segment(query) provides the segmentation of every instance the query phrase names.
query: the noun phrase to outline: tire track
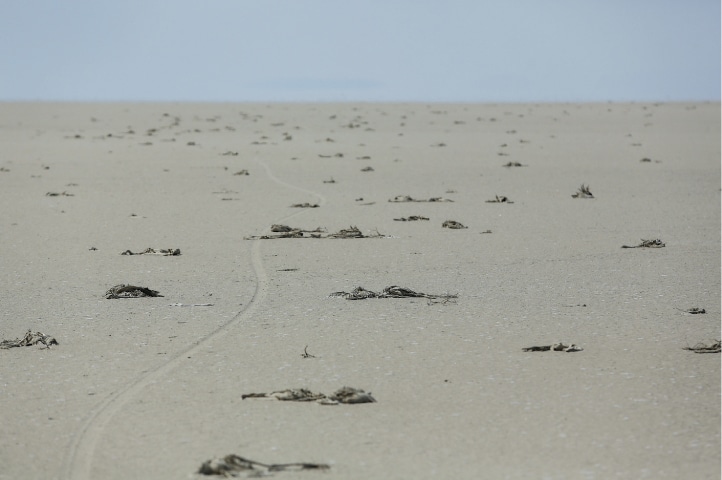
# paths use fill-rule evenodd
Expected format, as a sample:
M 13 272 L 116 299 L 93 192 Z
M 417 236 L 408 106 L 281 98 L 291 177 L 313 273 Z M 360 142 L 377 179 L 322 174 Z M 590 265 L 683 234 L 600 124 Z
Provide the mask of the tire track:
M 257 310 L 266 297 L 269 284 L 268 277 L 263 264 L 261 253 L 261 240 L 255 240 L 250 248 L 251 263 L 256 279 L 256 287 L 248 305 L 228 321 L 194 343 L 176 354 L 167 362 L 147 372 L 115 394 L 112 394 L 94 410 L 78 432 L 70 448 L 62 478 L 77 480 L 90 480 L 93 460 L 96 447 L 108 423 L 129 401 L 141 394 L 144 388 L 168 374 L 180 365 L 184 358 L 192 354 L 207 343 L 250 316 Z M 319 193 L 304 189 L 281 180 L 273 174 L 269 166 L 257 159 L 253 160 L 264 169 L 267 177 L 272 181 L 284 187 L 300 191 L 318 198 L 320 206 L 326 203 L 325 197 Z M 281 223 L 305 211 L 299 210 L 278 220 Z

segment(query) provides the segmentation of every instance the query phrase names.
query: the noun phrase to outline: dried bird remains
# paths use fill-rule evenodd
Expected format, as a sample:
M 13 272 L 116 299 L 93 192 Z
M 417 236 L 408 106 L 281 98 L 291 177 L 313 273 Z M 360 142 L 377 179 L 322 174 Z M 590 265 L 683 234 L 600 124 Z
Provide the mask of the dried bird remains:
M 313 230 L 307 230 L 290 226 L 278 224 L 274 224 L 270 227 L 272 232 L 289 232 L 298 231 L 306 233 L 322 233 L 326 232 L 326 229 L 319 227 Z
M 330 293 L 329 297 L 341 297 L 348 300 L 359 300 L 371 298 L 412 298 L 443 299 L 451 299 L 458 298 L 458 295 L 447 294 L 439 295 L 432 295 L 414 291 L 408 288 L 396 286 L 388 286 L 380 293 L 374 292 L 361 287 L 357 287 L 350 292 L 344 292 L 342 291 Z
M 694 307 L 686 310 L 677 309 L 685 313 L 690 314 L 706 314 L 706 310 L 703 308 Z
M 352 226 L 331 234 L 327 234 L 325 229 L 319 227 L 314 230 L 304 230 L 288 227 L 284 225 L 272 225 L 272 231 L 279 233 L 276 235 L 272 235 L 250 236 L 244 237 L 245 240 L 293 238 L 312 238 L 316 239 L 327 238 L 331 238 L 336 239 L 341 238 L 345 239 L 354 238 L 383 238 L 386 236 L 377 232 L 367 235 L 362 233 L 358 227 Z
M 428 221 L 429 219 L 428 217 L 420 216 L 410 216 L 408 217 L 394 218 L 394 221 L 419 221 L 423 220 Z
M 214 306 L 214 304 L 210 303 L 200 303 L 190 304 L 176 303 L 172 303 L 174 304 L 170 304 L 167 306 L 184 307 L 188 307 L 207 306 Z
M 325 394 L 311 392 L 310 390 L 303 388 L 298 389 L 287 389 L 279 391 L 275 391 L 270 393 L 258 393 L 242 394 L 242 400 L 248 398 L 263 398 L 276 399 L 282 401 L 287 401 L 308 402 L 320 400 L 327 398 Z
M 245 240 L 251 240 L 260 239 L 264 240 L 271 239 L 294 238 L 321 238 L 320 235 L 316 235 L 312 234 L 309 236 L 305 236 L 301 230 L 294 230 L 285 232 L 274 235 L 248 236 L 244 237 Z
M 699 343 L 692 347 L 685 347 L 684 350 L 688 350 L 697 353 L 718 353 L 722 352 L 722 344 L 720 340 L 717 340 L 716 342 L 709 345 L 703 343 Z
M 328 235 L 328 238 L 365 238 L 362 232 L 355 226 L 351 226 L 346 229 L 342 229 L 335 233 Z
M 663 243 L 660 239 L 656 239 L 650 240 L 642 239 L 640 244 L 633 246 L 624 245 L 620 248 L 660 248 L 665 247 L 665 243 Z
M 579 188 L 577 192 L 573 194 L 572 195 L 573 198 L 594 198 L 593 194 L 589 191 L 589 186 L 587 185 L 582 184 Z
M 43 344 L 46 348 L 50 349 L 52 345 L 58 345 L 57 340 L 53 337 L 44 334 L 40 332 L 33 332 L 29 329 L 22 339 L 8 340 L 3 340 L 0 344 L 0 349 L 7 349 L 15 347 L 32 346 L 39 343 Z
M 487 200 L 486 203 L 504 203 L 513 204 L 514 202 L 509 200 L 508 197 L 504 196 L 495 195 L 495 198 L 491 200 Z
M 106 299 L 130 298 L 149 297 L 163 297 L 159 292 L 146 287 L 141 287 L 123 284 L 119 284 L 109 289 L 105 294 Z
M 351 226 L 346 229 L 342 229 L 335 233 L 328 235 L 327 238 L 383 238 L 386 236 L 379 233 L 377 229 L 375 233 L 367 235 L 363 234 L 356 226 Z
M 578 352 L 583 350 L 583 348 L 576 345 L 572 344 L 567 345 L 562 343 L 555 343 L 555 344 L 544 346 L 536 346 L 528 347 L 521 349 L 525 352 L 550 351 L 561 351 L 570 353 L 573 352 Z
M 406 195 L 400 195 L 388 200 L 388 202 L 396 203 L 417 202 L 429 202 L 433 203 L 438 202 L 453 202 L 453 200 L 440 197 L 432 197 L 427 200 L 423 199 L 415 199 L 410 196 Z
M 338 390 L 332 395 L 327 398 L 333 402 L 347 404 L 372 403 L 377 403 L 369 391 L 368 393 L 363 390 L 350 387 L 343 387 Z M 324 404 L 334 404 L 332 403 L 324 402 Z
M 148 248 L 141 252 L 134 253 L 130 250 L 127 250 L 121 253 L 121 255 L 148 255 L 171 256 L 177 256 L 181 255 L 180 249 L 159 249 L 157 250 L 152 248 Z
M 315 402 L 324 405 L 350 404 L 367 403 L 375 403 L 376 401 L 368 391 L 368 393 L 361 389 L 357 389 L 350 387 L 343 387 L 329 396 L 322 393 L 316 393 L 304 388 L 294 389 L 288 389 L 266 393 L 251 393 L 242 395 L 242 400 L 255 398 L 274 399 L 282 401 L 309 402 Z
M 326 464 L 307 463 L 267 464 L 251 460 L 245 458 L 234 454 L 230 454 L 222 458 L 215 458 L 207 461 L 202 464 L 198 471 L 199 474 L 208 475 L 217 475 L 225 477 L 238 477 L 242 475 L 253 478 L 263 477 L 269 475 L 273 472 L 286 471 L 313 470 L 327 470 L 331 467 Z
M 458 222 L 454 220 L 447 220 L 443 222 L 442 227 L 442 228 L 457 229 L 464 229 L 469 228 Z

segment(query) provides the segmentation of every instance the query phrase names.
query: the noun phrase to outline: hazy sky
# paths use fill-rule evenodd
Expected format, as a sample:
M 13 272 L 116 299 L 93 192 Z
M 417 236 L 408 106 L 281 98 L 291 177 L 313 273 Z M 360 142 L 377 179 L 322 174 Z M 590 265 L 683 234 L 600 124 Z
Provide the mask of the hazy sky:
M 167 101 L 455 101 L 475 102 L 532 101 L 635 101 L 720 100 L 720 0 L 332 0 L 115 0 L 0 0 L 0 100 Z

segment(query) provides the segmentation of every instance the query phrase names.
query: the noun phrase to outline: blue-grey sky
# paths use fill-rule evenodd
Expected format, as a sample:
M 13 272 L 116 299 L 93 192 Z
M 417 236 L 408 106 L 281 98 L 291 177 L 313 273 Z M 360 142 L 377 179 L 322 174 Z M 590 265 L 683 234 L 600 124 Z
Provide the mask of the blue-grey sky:
M 127 101 L 414 101 L 491 102 L 720 100 L 720 0 L 151 0 L 106 1 L 102 0 L 1 0 L 0 7 L 0 100 Z

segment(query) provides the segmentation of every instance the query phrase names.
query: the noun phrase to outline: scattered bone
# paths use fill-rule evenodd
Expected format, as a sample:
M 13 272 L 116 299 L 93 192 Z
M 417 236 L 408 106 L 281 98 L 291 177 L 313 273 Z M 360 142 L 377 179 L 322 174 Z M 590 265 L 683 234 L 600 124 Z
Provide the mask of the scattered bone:
M 52 345 L 58 345 L 57 340 L 53 337 L 44 334 L 40 332 L 33 332 L 29 329 L 22 339 L 8 340 L 3 340 L 0 344 L 0 349 L 7 349 L 15 347 L 32 346 L 41 343 L 47 348 L 50 349 Z
M 325 464 L 305 463 L 273 464 L 266 464 L 244 458 L 234 454 L 230 454 L 222 458 L 215 458 L 207 461 L 202 464 L 198 471 L 199 474 L 208 475 L 217 475 L 225 477 L 238 477 L 242 475 L 251 478 L 256 478 L 268 476 L 273 472 L 288 471 L 311 470 L 327 470 L 331 467 Z
M 506 203 L 511 204 L 515 202 L 509 200 L 508 197 L 504 196 L 495 195 L 495 198 L 491 200 L 487 200 L 486 203 Z
M 152 248 L 148 248 L 141 252 L 134 253 L 130 250 L 127 250 L 121 253 L 121 255 L 148 255 L 171 256 L 177 256 L 181 255 L 180 249 L 161 249 L 157 250 Z
M 571 194 L 573 198 L 594 198 L 593 194 L 589 191 L 589 186 L 587 185 L 582 184 L 581 186 L 575 194 Z
M 394 203 L 417 202 L 453 202 L 453 200 L 440 197 L 432 197 L 427 200 L 421 199 L 415 199 L 410 196 L 406 195 L 400 195 L 388 200 L 390 202 Z
M 429 219 L 428 217 L 420 216 L 411 216 L 407 217 L 395 218 L 394 221 L 417 221 L 424 220 L 428 221 Z
M 247 169 L 243 169 L 233 174 L 235 176 L 247 176 L 249 175 L 249 171 Z
M 340 291 L 329 294 L 329 297 L 341 297 L 350 300 L 359 300 L 371 298 L 413 298 L 442 299 L 451 299 L 459 297 L 451 294 L 437 295 L 432 295 L 414 291 L 405 287 L 393 286 L 389 286 L 384 289 L 382 293 L 373 292 L 362 287 L 357 287 L 351 292 L 346 292 Z
M 642 239 L 640 244 L 633 246 L 624 245 L 620 248 L 660 248 L 665 247 L 665 243 L 663 243 L 660 239 L 656 239 L 650 240 Z
M 442 228 L 457 229 L 464 229 L 469 228 L 458 222 L 454 220 L 448 220 L 443 222 L 442 227 Z
M 319 204 L 311 204 L 307 202 L 303 203 L 295 204 L 291 205 L 291 208 L 318 208 L 319 206 Z
M 141 287 L 123 284 L 119 284 L 109 289 L 105 294 L 106 299 L 130 298 L 149 297 L 164 297 L 159 292 L 146 287 Z
M 709 345 L 703 343 L 699 343 L 692 347 L 685 347 L 684 350 L 688 350 L 697 353 L 718 353 L 722 352 L 722 344 L 720 340 L 717 340 L 716 342 Z
M 556 343 L 551 345 L 545 346 L 534 346 L 521 349 L 526 352 L 547 351 L 553 351 L 574 352 L 578 352 L 583 350 L 583 348 L 576 345 L 572 344 L 567 345 L 562 343 Z

